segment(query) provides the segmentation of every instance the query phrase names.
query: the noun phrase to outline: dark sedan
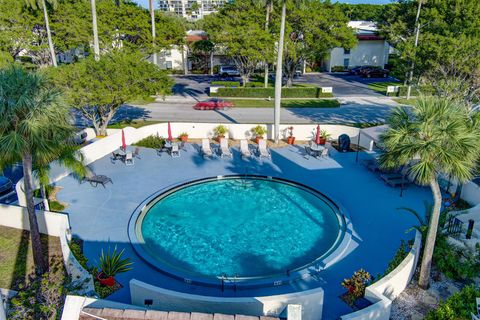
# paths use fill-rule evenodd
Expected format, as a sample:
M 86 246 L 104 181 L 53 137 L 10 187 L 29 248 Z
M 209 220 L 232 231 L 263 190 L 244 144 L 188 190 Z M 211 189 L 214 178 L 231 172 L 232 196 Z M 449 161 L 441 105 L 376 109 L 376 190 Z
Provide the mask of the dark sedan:
M 196 103 L 193 107 L 194 109 L 199 110 L 225 110 L 234 107 L 234 105 L 232 102 L 226 101 L 222 99 L 213 98 L 207 100 Z
M 380 68 L 371 68 L 362 71 L 362 76 L 366 78 L 372 78 L 377 77 L 387 78 L 389 74 L 389 70 L 384 69 Z

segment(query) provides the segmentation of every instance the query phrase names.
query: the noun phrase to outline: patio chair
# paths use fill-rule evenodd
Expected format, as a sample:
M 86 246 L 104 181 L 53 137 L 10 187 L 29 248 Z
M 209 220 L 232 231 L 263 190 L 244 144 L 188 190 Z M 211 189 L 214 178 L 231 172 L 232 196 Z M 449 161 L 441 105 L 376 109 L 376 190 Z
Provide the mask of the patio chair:
M 172 146 L 171 151 L 171 156 L 174 157 L 180 157 L 179 148 L 178 144 L 174 143 Z
M 124 161 L 125 159 L 125 155 L 119 154 L 121 153 L 112 152 L 111 160 L 113 164 L 114 163 L 118 160 Z
M 133 153 L 133 157 L 136 158 L 141 159 L 140 154 L 140 148 L 138 147 L 136 147 Z
M 113 184 L 113 180 L 104 175 L 93 175 L 95 176 L 85 177 L 84 176 L 83 182 L 89 182 L 91 186 L 96 187 L 100 184 L 105 188 L 105 184 L 106 184 L 109 182 Z
M 476 304 L 477 310 L 477 314 L 480 315 L 480 298 L 476 298 Z
M 201 150 L 202 153 L 204 158 L 207 157 L 211 157 L 213 156 L 213 152 L 212 152 L 209 139 L 202 139 L 202 143 Z
M 125 165 L 134 165 L 134 157 L 132 153 L 130 152 L 125 155 Z
M 220 138 L 220 151 L 222 159 L 224 157 L 234 158 L 230 150 L 228 145 L 228 141 L 226 138 L 222 138 L 221 140 Z
M 474 315 L 476 314 L 471 313 L 471 319 L 474 320 L 480 320 L 480 316 L 478 315 Z
M 260 158 L 264 157 L 267 158 L 271 158 L 271 155 L 267 148 L 267 143 L 265 139 L 260 139 L 259 142 L 258 147 L 258 151 Z
M 329 149 L 326 148 L 322 150 L 320 157 L 323 159 L 329 158 Z
M 252 155 L 249 149 L 247 140 L 244 139 L 240 141 L 240 149 L 242 157 L 243 158 L 248 158 L 252 156 Z
M 305 146 L 305 153 L 304 158 L 308 160 L 312 155 L 312 151 L 310 146 Z

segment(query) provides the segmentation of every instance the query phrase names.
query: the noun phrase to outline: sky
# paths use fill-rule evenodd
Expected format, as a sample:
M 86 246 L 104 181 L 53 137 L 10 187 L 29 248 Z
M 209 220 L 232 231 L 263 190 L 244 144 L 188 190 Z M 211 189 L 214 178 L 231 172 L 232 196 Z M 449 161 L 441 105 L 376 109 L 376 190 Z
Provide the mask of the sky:
M 345 3 L 356 4 L 360 3 L 375 4 L 386 4 L 392 2 L 391 0 L 339 0 L 339 2 Z M 148 0 L 134 0 L 134 1 L 147 8 L 148 8 Z M 155 0 L 154 3 L 158 2 Z M 333 0 L 332 0 L 332 2 L 336 2 Z

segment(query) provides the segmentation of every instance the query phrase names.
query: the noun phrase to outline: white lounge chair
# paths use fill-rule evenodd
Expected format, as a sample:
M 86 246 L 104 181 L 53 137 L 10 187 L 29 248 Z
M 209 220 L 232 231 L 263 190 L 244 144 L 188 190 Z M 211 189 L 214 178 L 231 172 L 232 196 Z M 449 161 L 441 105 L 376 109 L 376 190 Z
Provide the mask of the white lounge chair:
M 328 158 L 329 156 L 329 149 L 325 147 L 322 151 L 321 156 L 321 158 Z
M 249 149 L 247 140 L 241 140 L 240 143 L 240 149 L 242 157 L 243 158 L 248 158 L 252 156 L 252 155 Z
M 472 320 L 480 320 L 480 317 L 472 313 L 471 312 L 471 316 Z
M 128 152 L 125 156 L 125 165 L 132 165 L 134 164 L 134 160 L 133 155 L 131 152 Z
M 221 138 L 220 141 L 220 147 L 221 157 L 227 157 L 232 158 L 233 156 L 229 148 L 228 144 L 228 140 L 225 138 Z
M 174 157 L 180 157 L 179 148 L 178 144 L 174 143 L 173 145 L 172 143 L 171 156 Z
M 201 150 L 204 157 L 211 157 L 213 156 L 213 152 L 212 152 L 209 139 L 202 139 L 202 143 Z
M 480 298 L 476 298 L 477 313 L 479 316 L 480 314 Z
M 267 146 L 266 140 L 260 138 L 258 146 L 258 151 L 260 158 L 264 157 L 266 158 L 270 158 L 271 156 L 270 152 L 268 151 Z

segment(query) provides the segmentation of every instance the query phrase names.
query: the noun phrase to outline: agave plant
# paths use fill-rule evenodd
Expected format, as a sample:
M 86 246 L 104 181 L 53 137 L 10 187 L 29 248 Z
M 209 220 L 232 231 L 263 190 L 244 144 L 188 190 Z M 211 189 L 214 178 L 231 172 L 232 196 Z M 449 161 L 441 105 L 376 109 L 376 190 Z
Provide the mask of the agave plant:
M 123 256 L 124 248 L 118 253 L 116 245 L 112 253 L 110 251 L 110 247 L 106 255 L 102 249 L 100 260 L 100 264 L 99 266 L 103 274 L 108 277 L 114 277 L 116 274 L 126 272 L 132 269 L 131 265 L 134 263 L 129 259 L 131 258 L 126 258 L 122 259 L 122 254 Z

